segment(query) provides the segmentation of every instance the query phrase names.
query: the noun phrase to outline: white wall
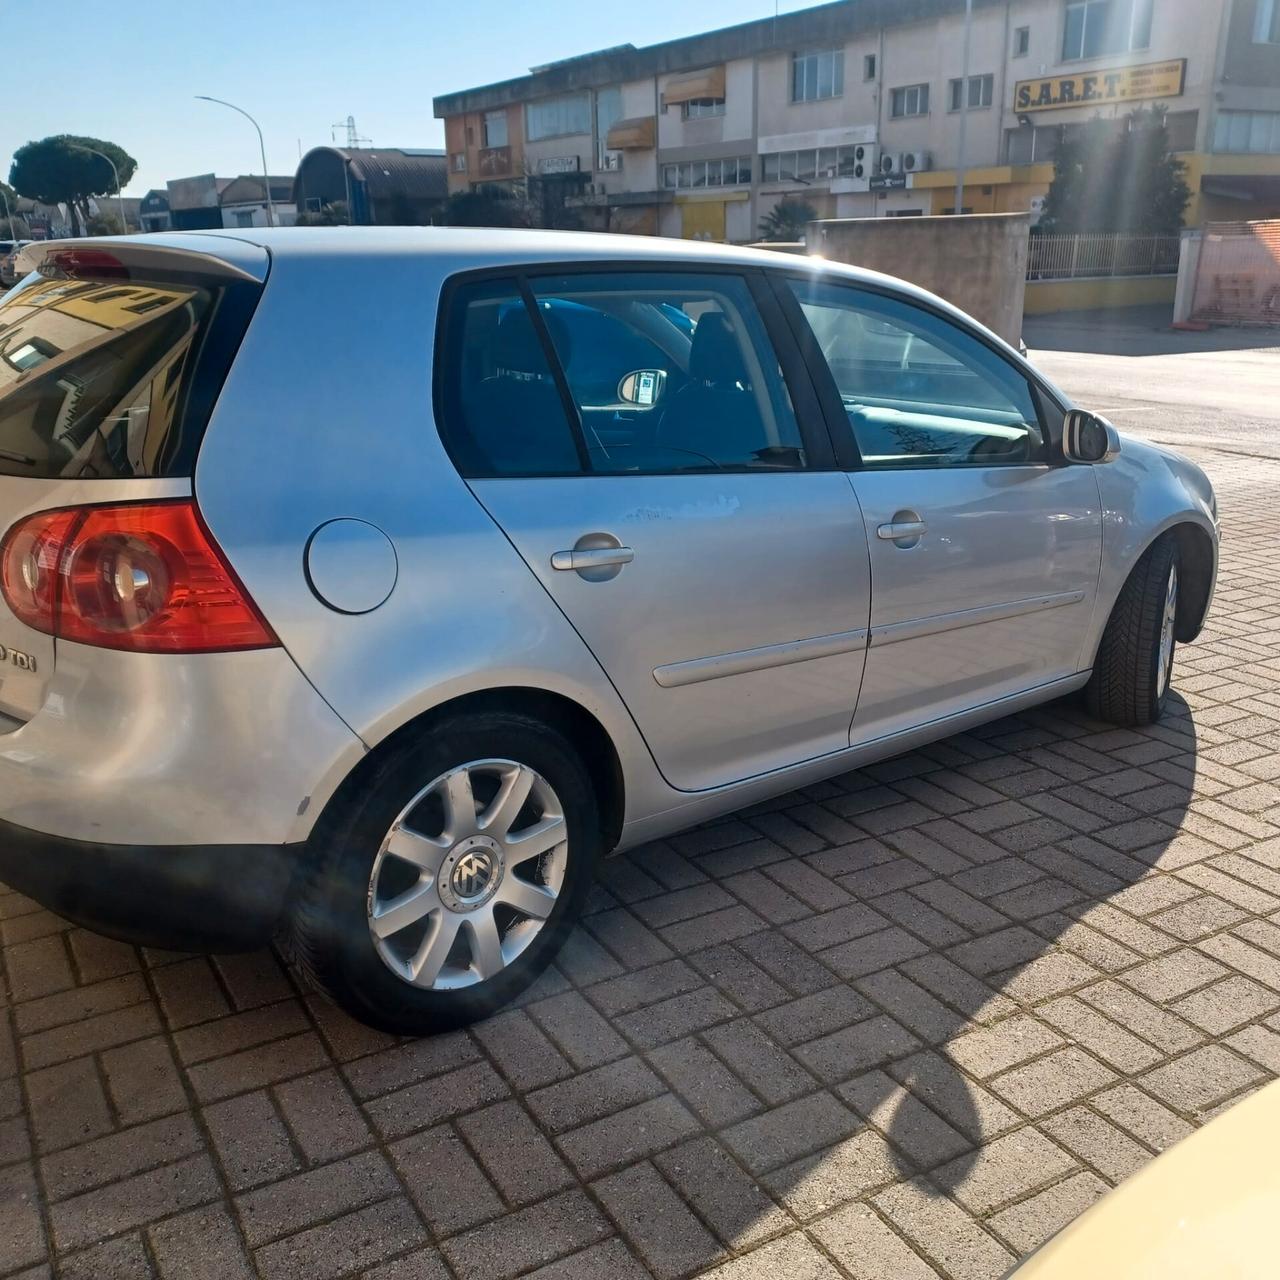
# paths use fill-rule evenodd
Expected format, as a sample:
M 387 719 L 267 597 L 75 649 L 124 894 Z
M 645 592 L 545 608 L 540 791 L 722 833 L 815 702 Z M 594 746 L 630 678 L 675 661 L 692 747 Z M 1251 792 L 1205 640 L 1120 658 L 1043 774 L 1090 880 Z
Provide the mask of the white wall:
M 222 206 L 222 224 L 224 228 L 235 228 L 241 225 L 236 216 L 237 213 L 250 213 L 253 219 L 251 225 L 255 227 L 264 227 L 268 225 L 265 204 L 260 202 L 228 205 Z M 273 206 L 277 226 L 292 226 L 296 224 L 297 210 L 295 204 L 276 201 Z

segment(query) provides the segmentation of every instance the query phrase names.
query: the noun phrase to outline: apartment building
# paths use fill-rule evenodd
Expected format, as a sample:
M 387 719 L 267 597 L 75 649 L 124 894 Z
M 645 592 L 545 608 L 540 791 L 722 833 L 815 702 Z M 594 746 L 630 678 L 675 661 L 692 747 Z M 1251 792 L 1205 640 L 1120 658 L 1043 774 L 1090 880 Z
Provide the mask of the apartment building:
M 841 0 L 835 3 L 642 48 L 630 44 L 534 68 L 526 76 L 435 98 L 434 113 L 445 121 L 450 191 L 481 189 L 491 183 L 553 193 L 591 228 L 741 242 L 756 238 L 760 220 L 781 200 L 803 199 L 823 216 L 868 217 L 953 213 L 958 169 L 963 174 L 963 212 L 1038 211 L 1052 179 L 1054 150 L 1065 135 L 1094 117 L 1123 122 L 1139 104 L 1162 107 L 1193 192 L 1187 222 L 1280 216 L 1280 0 L 974 0 L 967 25 L 964 0 Z

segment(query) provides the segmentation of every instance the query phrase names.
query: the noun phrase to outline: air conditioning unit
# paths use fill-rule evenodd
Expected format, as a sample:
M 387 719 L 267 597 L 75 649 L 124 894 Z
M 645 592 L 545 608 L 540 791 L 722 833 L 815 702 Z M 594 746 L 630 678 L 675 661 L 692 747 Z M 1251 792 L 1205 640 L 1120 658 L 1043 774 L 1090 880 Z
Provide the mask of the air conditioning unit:
M 933 161 L 932 154 L 927 151 L 909 151 L 901 154 L 901 172 L 907 173 L 925 171 L 931 169 Z
M 874 174 L 878 172 L 878 160 L 877 147 L 873 144 L 859 144 L 854 149 L 854 163 L 853 176 L 858 179 L 868 179 Z
M 899 174 L 905 171 L 902 166 L 903 153 L 883 152 L 878 159 L 878 172 L 882 175 L 888 175 Z

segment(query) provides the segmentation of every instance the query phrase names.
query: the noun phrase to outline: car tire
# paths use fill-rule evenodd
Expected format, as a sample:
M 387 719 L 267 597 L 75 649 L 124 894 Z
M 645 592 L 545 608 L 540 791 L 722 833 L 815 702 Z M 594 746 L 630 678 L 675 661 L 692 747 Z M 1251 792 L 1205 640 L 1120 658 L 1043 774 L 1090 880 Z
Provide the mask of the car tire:
M 525 715 L 486 712 L 431 722 L 397 739 L 327 811 L 316 833 L 292 917 L 292 948 L 297 964 L 315 985 L 352 1016 L 382 1031 L 413 1036 L 464 1025 L 491 1015 L 531 984 L 555 956 L 579 915 L 602 850 L 601 824 L 590 776 L 573 744 L 559 731 Z M 557 839 L 557 816 L 561 821 L 558 844 L 532 856 L 527 851 Z
M 1127 727 L 1140 727 L 1154 723 L 1161 717 L 1168 698 L 1174 654 L 1179 568 L 1175 539 L 1165 534 L 1145 552 L 1125 582 L 1108 620 L 1085 692 L 1086 707 L 1094 718 Z

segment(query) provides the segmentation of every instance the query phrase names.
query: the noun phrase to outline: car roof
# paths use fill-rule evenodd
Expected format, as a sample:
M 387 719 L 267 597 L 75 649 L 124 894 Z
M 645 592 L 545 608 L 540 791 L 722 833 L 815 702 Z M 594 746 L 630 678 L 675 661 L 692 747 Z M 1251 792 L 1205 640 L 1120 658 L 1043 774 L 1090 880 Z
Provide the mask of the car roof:
M 351 258 L 438 260 L 447 274 L 523 264 L 583 262 L 731 266 L 817 271 L 855 283 L 886 287 L 945 311 L 1004 345 L 998 337 L 949 302 L 902 279 L 852 265 L 828 261 L 820 255 L 781 252 L 695 240 L 589 232 L 497 228 L 340 226 L 277 228 L 225 228 L 202 231 L 163 232 L 57 242 L 41 242 L 42 248 L 91 247 L 126 254 L 135 247 L 204 254 L 232 265 L 242 274 L 265 278 L 267 258 L 304 269 L 325 270 Z
M 657 259 L 686 262 L 699 261 L 761 265 L 762 260 L 776 265 L 786 255 L 708 242 L 590 232 L 458 227 L 336 227 L 220 229 L 181 233 L 185 247 L 199 239 L 232 239 L 263 247 L 275 257 L 312 256 L 348 256 L 361 253 L 443 257 L 464 256 L 469 259 L 492 257 L 496 265 L 515 261 Z M 166 232 L 131 238 L 159 244 L 169 239 Z

